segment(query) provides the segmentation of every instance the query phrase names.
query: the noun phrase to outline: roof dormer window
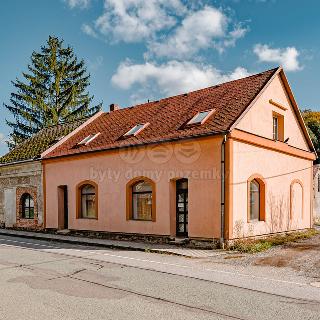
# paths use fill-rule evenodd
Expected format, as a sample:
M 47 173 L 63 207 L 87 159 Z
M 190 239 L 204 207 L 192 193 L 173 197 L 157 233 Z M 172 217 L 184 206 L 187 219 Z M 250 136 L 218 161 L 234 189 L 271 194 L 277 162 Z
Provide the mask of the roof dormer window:
M 91 134 L 89 135 L 77 144 L 77 145 L 81 146 L 79 145 L 87 145 L 92 141 L 98 136 L 100 135 L 100 131 L 99 133 L 93 134 Z
M 123 135 L 126 137 L 131 136 L 135 136 L 139 133 L 150 124 L 148 123 L 144 123 L 146 124 L 138 124 L 136 125 L 132 128 L 126 133 Z
M 196 114 L 187 124 L 187 125 L 191 125 L 202 124 L 215 112 L 215 109 L 211 109 L 209 110 L 201 111 Z

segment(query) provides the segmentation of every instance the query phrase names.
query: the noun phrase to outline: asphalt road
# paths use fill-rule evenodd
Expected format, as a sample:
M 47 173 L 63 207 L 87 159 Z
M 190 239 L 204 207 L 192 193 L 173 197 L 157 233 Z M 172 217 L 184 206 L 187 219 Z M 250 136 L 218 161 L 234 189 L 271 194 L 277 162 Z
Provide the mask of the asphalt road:
M 261 274 L 252 274 L 252 270 L 243 270 L 229 269 L 225 266 L 213 266 L 209 260 L 193 259 L 148 253 L 113 250 L 42 241 L 12 237 L 0 236 L 0 319 L 48 319 L 52 320 L 57 319 L 120 319 L 162 319 L 166 320 L 193 319 L 246 319 L 250 320 L 269 319 L 320 319 L 320 288 L 311 287 L 306 278 L 266 276 Z

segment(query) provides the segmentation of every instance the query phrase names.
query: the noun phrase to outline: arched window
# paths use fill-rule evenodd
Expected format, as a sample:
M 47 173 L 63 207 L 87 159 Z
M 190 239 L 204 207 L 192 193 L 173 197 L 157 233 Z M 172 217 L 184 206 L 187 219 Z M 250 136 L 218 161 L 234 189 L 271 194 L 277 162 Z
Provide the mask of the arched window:
M 255 220 L 259 220 L 260 216 L 260 185 L 258 181 L 254 179 L 250 183 L 250 219 L 251 221 Z
M 78 218 L 93 219 L 97 219 L 98 210 L 97 209 L 97 187 L 95 184 L 89 183 L 82 183 L 78 188 L 79 199 L 78 200 Z
M 251 177 L 250 177 L 248 181 L 248 222 L 259 221 L 264 221 L 265 219 L 265 184 L 262 177 L 255 175 Z
M 128 198 L 127 201 L 127 219 L 149 221 L 155 221 L 155 193 L 154 189 L 155 187 L 153 182 L 149 179 L 145 178 L 137 179 L 128 184 L 127 189 Z
M 25 193 L 24 195 L 23 193 L 21 200 L 22 207 L 21 217 L 24 219 L 34 219 L 34 201 L 32 197 L 29 193 Z

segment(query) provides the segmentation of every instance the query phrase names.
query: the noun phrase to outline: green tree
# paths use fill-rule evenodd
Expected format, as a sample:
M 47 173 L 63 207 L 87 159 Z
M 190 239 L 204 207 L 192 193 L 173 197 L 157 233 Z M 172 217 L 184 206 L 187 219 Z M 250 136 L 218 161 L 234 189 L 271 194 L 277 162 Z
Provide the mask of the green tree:
M 310 137 L 311 138 L 316 151 L 319 157 L 320 155 L 320 112 L 309 110 L 311 109 L 307 109 L 302 111 L 302 115 L 308 130 Z
M 15 92 L 11 93 L 10 104 L 4 104 L 4 107 L 8 109 L 13 115 L 13 121 L 6 120 L 7 124 L 11 127 L 12 131 L 8 143 L 9 148 L 12 148 L 43 128 L 48 126 L 72 121 L 92 115 L 101 109 L 101 104 L 94 106 L 90 106 L 94 96 L 90 96 L 87 89 L 90 83 L 90 74 L 88 74 L 83 60 L 78 60 L 74 53 L 73 48 L 69 46 L 63 47 L 63 40 L 53 36 L 49 36 L 46 45 L 41 47 L 40 52 L 33 52 L 31 58 L 31 62 L 28 66 L 28 72 L 22 72 L 23 80 L 16 79 L 12 83 L 15 88 Z

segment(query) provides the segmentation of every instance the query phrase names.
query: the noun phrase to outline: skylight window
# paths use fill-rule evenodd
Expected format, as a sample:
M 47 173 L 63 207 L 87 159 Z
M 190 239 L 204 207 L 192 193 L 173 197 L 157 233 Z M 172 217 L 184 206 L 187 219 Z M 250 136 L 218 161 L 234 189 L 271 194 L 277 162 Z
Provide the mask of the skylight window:
M 147 126 L 150 124 L 148 123 L 144 123 L 146 124 L 138 124 L 132 128 L 126 133 L 125 132 L 124 136 L 133 136 L 131 135 L 135 136 L 140 132 Z
M 197 124 L 202 124 L 214 113 L 215 109 L 209 109 L 211 110 L 201 111 L 199 112 L 186 124 L 190 125 Z
M 99 133 L 95 133 L 97 134 L 92 134 L 88 135 L 88 136 L 78 143 L 78 145 L 85 145 L 89 144 L 92 141 L 99 135 L 101 134 Z

